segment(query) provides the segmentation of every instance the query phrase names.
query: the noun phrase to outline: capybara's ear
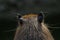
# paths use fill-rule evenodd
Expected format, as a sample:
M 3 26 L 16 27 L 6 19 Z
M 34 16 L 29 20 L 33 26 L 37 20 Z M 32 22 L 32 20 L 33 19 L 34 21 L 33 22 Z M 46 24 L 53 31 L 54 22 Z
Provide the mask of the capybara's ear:
M 20 19 L 22 16 L 19 14 L 17 14 L 17 18 Z
M 17 14 L 17 18 L 20 25 L 24 24 L 23 23 L 23 20 L 20 18 L 23 17 L 19 14 Z
M 42 23 L 44 16 L 43 18 L 43 13 L 39 13 L 38 16 L 38 22 L 41 23 Z

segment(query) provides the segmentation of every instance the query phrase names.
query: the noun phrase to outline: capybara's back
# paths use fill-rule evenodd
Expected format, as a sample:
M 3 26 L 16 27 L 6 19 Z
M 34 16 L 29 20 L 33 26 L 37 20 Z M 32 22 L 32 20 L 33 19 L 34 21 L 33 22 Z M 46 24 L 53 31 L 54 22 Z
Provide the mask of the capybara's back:
M 16 31 L 16 33 L 14 39 L 15 40 L 54 40 L 46 25 L 43 23 L 43 15 L 41 14 L 37 15 L 39 14 L 26 14 L 28 15 L 20 16 L 22 17 L 18 16 L 18 27 Z

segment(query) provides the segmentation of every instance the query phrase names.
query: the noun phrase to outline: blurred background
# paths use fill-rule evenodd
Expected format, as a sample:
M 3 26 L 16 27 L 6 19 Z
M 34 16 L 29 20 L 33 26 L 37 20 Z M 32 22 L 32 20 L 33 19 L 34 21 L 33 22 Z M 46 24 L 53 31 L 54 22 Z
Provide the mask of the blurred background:
M 0 0 L 0 40 L 13 40 L 17 26 L 17 18 L 16 20 L 17 13 L 20 13 L 22 15 L 29 13 L 40 13 L 42 10 L 44 14 L 45 22 L 46 24 L 50 26 L 48 27 L 50 30 L 55 40 L 60 40 L 60 10 L 59 6 L 60 8 L 59 1 L 53 0 Z

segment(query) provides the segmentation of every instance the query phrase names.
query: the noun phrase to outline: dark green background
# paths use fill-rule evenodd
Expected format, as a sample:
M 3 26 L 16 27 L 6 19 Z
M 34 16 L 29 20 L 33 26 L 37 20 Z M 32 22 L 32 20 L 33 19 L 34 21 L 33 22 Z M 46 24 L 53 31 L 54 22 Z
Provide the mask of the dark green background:
M 42 11 L 44 12 L 45 23 L 51 27 L 48 27 L 50 30 L 55 40 L 60 40 L 60 28 L 56 28 L 59 27 L 60 27 L 60 10 L 59 6 L 60 8 L 59 1 L 57 0 L 58 1 L 54 0 L 44 0 L 46 1 L 42 0 L 36 0 L 38 1 L 34 0 L 0 0 L 0 40 L 13 40 L 15 33 L 15 31 L 17 27 L 17 21 L 16 17 L 19 12 L 22 16 L 23 15 L 29 13 L 38 13 Z

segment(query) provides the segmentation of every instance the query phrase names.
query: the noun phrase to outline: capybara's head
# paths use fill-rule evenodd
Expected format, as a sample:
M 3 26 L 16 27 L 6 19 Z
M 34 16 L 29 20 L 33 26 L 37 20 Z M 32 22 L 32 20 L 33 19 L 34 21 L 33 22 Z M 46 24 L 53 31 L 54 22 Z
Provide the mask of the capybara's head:
M 53 40 L 53 39 L 48 29 L 43 23 L 44 18 L 42 13 L 38 14 L 34 14 L 30 13 L 32 14 L 28 14 L 21 16 L 22 15 L 18 15 L 18 28 L 17 28 L 14 40 Z

